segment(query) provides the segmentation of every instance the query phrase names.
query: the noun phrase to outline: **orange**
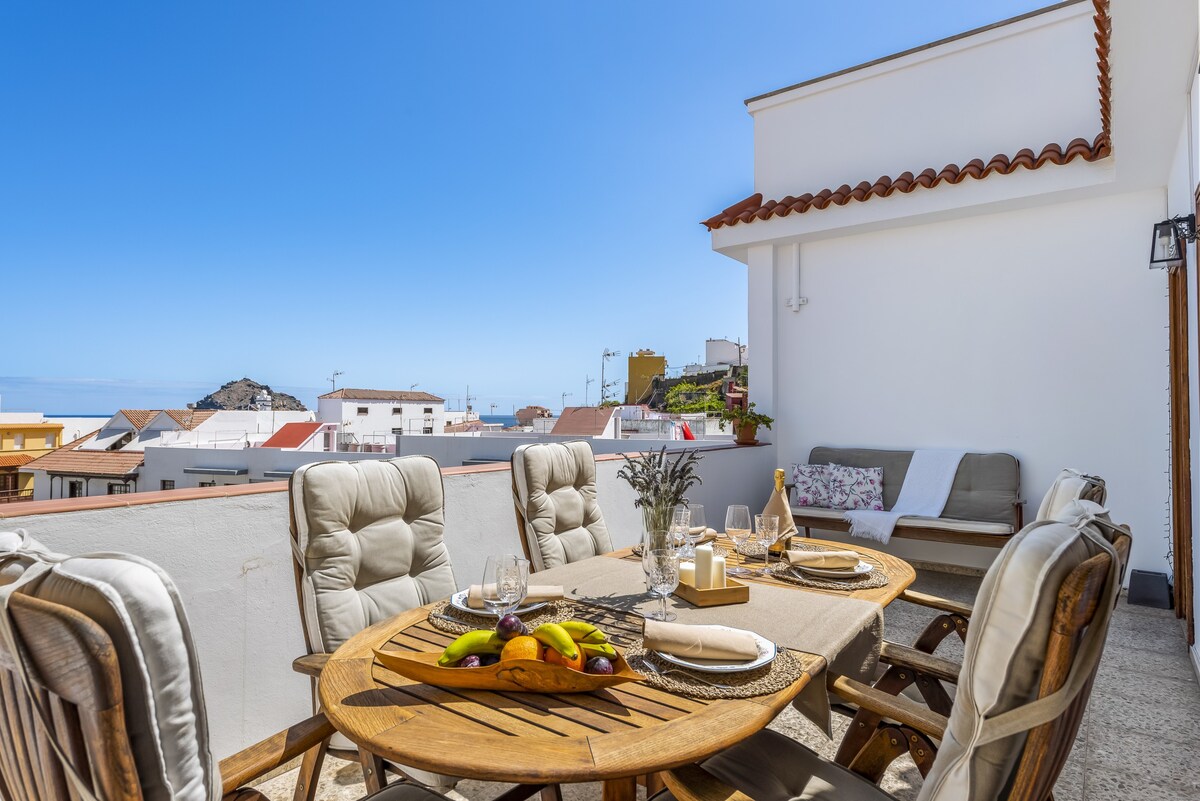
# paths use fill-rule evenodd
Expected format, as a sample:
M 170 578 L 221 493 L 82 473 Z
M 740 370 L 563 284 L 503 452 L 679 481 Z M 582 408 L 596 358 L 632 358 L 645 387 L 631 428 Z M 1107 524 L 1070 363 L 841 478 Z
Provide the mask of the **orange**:
M 549 664 L 562 665 L 575 670 L 583 672 L 584 668 L 585 660 L 582 648 L 576 648 L 576 659 L 569 659 L 550 647 L 545 648 L 545 655 L 544 660 Z
M 503 647 L 500 657 L 501 661 L 508 661 L 521 659 L 542 660 L 542 647 L 539 641 L 531 636 L 523 635 L 509 640 Z

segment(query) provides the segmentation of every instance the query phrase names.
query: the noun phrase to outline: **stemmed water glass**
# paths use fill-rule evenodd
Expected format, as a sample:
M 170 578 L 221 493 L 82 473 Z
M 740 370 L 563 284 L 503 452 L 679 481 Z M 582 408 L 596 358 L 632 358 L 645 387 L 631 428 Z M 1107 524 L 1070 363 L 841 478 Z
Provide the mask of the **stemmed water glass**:
M 764 569 L 769 568 L 770 548 L 778 540 L 779 519 L 777 515 L 760 514 L 755 516 L 756 533 L 755 538 L 763 549 L 764 559 Z
M 744 505 L 730 505 L 727 510 L 725 525 L 725 533 L 735 544 L 736 550 L 739 555 L 744 554 L 745 548 L 751 536 L 751 518 L 749 507 Z M 728 575 L 744 575 L 752 572 L 741 565 L 726 570 Z
M 481 588 L 482 598 L 485 608 L 494 614 L 501 615 L 509 614 L 523 602 L 528 592 L 529 560 L 518 557 L 511 553 L 487 557 Z
M 647 612 L 645 616 L 650 619 L 664 621 L 672 621 L 676 619 L 676 614 L 667 610 L 666 599 L 676 588 L 679 582 L 679 556 L 676 551 L 669 549 L 648 550 L 643 558 L 643 568 L 647 577 L 647 585 L 652 595 L 657 595 L 661 603 L 658 611 Z
M 671 543 L 677 549 L 681 549 L 680 556 L 686 556 L 688 534 L 690 529 L 691 511 L 687 506 L 681 504 L 674 507 L 670 527 Z M 691 554 L 694 558 L 694 547 Z
M 693 504 L 688 507 L 690 514 L 690 522 L 687 530 L 684 535 L 684 543 L 680 553 L 682 559 L 694 559 L 696 554 L 695 548 L 698 540 L 703 534 L 707 528 L 704 513 L 704 507 L 699 504 Z

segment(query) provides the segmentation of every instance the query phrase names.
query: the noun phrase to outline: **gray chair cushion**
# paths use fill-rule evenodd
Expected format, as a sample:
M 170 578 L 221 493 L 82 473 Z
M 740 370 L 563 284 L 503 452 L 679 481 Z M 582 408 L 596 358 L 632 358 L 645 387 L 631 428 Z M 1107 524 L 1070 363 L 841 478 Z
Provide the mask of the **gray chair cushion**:
M 412 456 L 388 460 L 353 462 L 322 462 L 302 466 L 292 475 L 291 492 L 296 544 L 303 557 L 302 610 L 310 644 L 315 651 L 331 652 L 364 628 L 399 613 L 451 595 L 457 589 L 448 552 L 444 542 L 443 485 L 437 462 L 426 456 Z
M 144 798 L 148 801 L 215 801 L 221 797 L 220 769 L 209 748 L 209 736 L 198 662 L 185 612 L 172 580 L 154 564 L 130 555 L 106 554 L 65 557 L 43 552 L 41 559 L 54 565 L 48 574 L 17 590 L 82 612 L 102 627 L 112 641 L 119 658 L 126 724 Z M 0 559 L 14 552 L 0 550 Z
M 924 800 L 995 799 L 1010 779 L 1025 742 L 1024 733 L 979 746 L 974 742 L 985 719 L 1024 705 L 1036 698 L 1059 589 L 1066 576 L 1084 561 L 1101 552 L 1101 548 L 1082 534 L 1080 528 L 1061 522 L 1034 523 L 1017 533 L 1004 547 L 983 580 L 974 605 L 957 692 L 944 739 L 919 797 Z M 1112 610 L 1099 610 L 1097 618 L 1105 620 Z
M 1019 464 L 1013 455 L 1002 453 L 968 453 L 963 457 L 941 517 L 950 519 L 1008 524 L 1014 521 L 1014 505 L 1019 498 L 1020 484 Z M 912 458 L 912 451 L 847 448 L 817 447 L 812 449 L 809 460 L 812 464 L 828 463 L 859 467 L 883 467 L 883 492 L 885 509 L 890 510 L 895 504 Z
M 590 445 L 583 441 L 563 443 L 532 443 L 518 447 L 512 457 L 515 503 L 524 520 L 524 536 L 534 572 L 612 551 L 612 545 L 597 498 L 595 461 Z
M 800 743 L 772 730 L 763 730 L 703 763 L 703 767 L 726 784 L 758 801 L 892 801 L 892 796 L 856 774 L 820 756 Z

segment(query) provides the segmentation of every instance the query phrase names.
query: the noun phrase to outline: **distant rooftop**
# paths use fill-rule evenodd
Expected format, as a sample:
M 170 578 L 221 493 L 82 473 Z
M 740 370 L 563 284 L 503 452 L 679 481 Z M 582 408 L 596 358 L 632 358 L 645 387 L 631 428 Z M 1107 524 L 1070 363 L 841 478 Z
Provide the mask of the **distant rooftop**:
M 265 448 L 296 448 L 308 441 L 314 433 L 325 424 L 319 422 L 291 422 L 284 425 L 261 445 Z
M 319 396 L 320 399 L 374 400 L 420 402 L 444 402 L 444 399 L 427 392 L 360 389 L 347 389 L 338 390 Z
M 598 436 L 604 433 L 616 408 L 610 407 L 568 407 L 563 410 L 551 432 L 552 435 L 587 436 L 591 437 Z

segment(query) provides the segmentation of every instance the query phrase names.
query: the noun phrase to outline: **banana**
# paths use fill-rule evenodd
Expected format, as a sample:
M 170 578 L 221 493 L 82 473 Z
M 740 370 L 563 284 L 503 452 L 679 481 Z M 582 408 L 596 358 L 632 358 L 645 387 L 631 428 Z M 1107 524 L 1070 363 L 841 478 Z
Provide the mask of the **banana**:
M 571 620 L 559 624 L 571 637 L 575 641 L 579 643 L 601 644 L 606 642 L 605 634 L 599 629 L 592 624 L 576 620 Z
M 584 653 L 585 657 L 589 658 L 597 656 L 604 656 L 610 659 L 616 658 L 617 654 L 616 650 L 610 645 L 606 643 L 579 643 L 579 646 Z
M 554 623 L 544 623 L 531 632 L 532 636 L 544 645 L 552 648 L 567 659 L 575 659 L 579 653 L 575 643 L 569 634 L 561 625 Z
M 499 654 L 503 648 L 504 642 L 494 630 L 475 630 L 462 635 L 447 647 L 438 661 L 438 665 L 443 667 L 454 664 L 469 655 Z

